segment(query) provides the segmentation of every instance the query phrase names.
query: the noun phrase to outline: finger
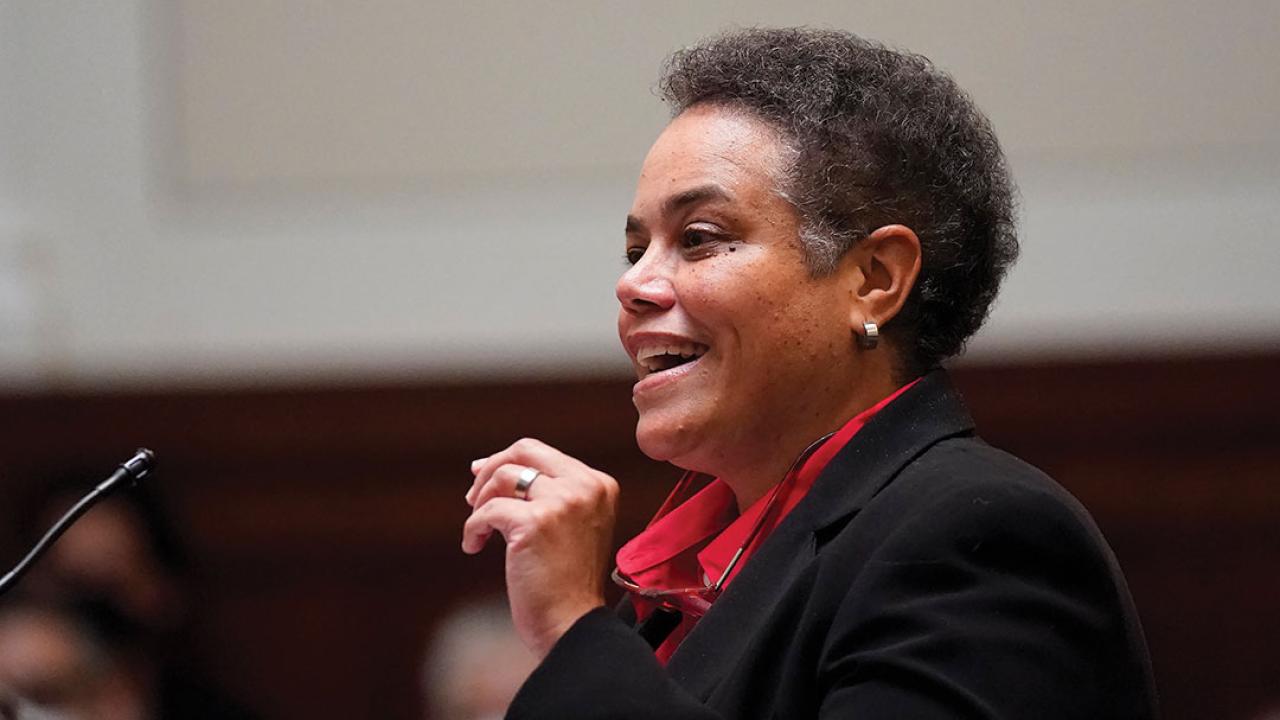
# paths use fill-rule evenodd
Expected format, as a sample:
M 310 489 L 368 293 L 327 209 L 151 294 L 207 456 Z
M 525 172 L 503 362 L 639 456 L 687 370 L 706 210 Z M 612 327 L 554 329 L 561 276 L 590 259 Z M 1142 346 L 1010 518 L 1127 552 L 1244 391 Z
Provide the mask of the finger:
M 517 441 L 503 450 L 487 458 L 475 478 L 468 500 L 475 506 L 474 500 L 495 471 L 504 464 L 512 463 L 537 469 L 547 474 L 559 477 L 566 477 L 575 470 L 586 469 L 585 465 L 562 452 L 540 441 L 528 438 Z
M 464 496 L 464 500 L 470 505 L 474 506 L 473 498 L 475 494 L 475 478 L 483 467 L 488 458 L 488 456 L 471 461 L 470 466 L 470 471 L 473 476 L 473 483 L 469 486 L 467 491 Z
M 494 531 L 499 532 L 510 543 L 519 536 L 518 529 L 522 526 L 532 526 L 533 507 L 526 502 L 509 498 L 495 498 L 475 510 L 463 525 L 462 550 L 469 555 L 481 551 Z
M 547 478 L 546 474 L 523 465 L 507 464 L 495 470 L 488 481 L 473 499 L 473 507 L 479 507 L 495 497 L 508 497 L 531 500 L 535 498 L 535 487 L 546 482 Z M 517 496 L 516 488 L 523 474 L 529 470 L 533 470 L 538 473 L 533 483 L 529 485 L 524 498 Z M 544 488 L 536 491 L 541 493 Z

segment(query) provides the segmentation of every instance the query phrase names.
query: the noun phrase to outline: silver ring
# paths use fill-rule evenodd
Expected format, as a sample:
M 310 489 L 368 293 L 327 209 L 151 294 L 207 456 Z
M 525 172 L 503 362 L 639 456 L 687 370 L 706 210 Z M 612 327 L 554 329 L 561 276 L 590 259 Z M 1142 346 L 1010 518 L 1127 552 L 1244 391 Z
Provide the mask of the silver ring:
M 538 469 L 527 467 L 521 471 L 515 484 L 514 493 L 516 498 L 523 500 L 529 500 L 528 491 L 537 478 L 542 474 Z

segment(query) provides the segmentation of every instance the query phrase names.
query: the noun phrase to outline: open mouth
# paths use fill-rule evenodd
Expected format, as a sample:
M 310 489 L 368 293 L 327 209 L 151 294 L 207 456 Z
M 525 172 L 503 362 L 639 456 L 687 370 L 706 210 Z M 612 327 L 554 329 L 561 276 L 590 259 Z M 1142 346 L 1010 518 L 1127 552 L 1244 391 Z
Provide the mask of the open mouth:
M 697 343 L 681 343 L 646 346 L 641 347 L 637 353 L 637 360 L 640 366 L 646 370 L 646 375 L 669 370 L 688 364 L 697 360 L 709 350 L 708 346 Z

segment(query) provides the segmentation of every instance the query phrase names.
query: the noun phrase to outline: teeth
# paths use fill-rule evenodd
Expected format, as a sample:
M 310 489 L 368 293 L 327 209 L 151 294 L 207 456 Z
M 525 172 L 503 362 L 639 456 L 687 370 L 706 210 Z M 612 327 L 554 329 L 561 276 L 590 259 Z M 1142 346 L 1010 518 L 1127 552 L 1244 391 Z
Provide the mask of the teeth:
M 649 370 L 654 371 L 662 369 L 663 364 L 656 359 L 666 355 L 677 355 L 685 358 L 698 357 L 706 352 L 707 346 L 690 342 L 679 343 L 659 344 L 642 346 L 637 353 L 637 361 Z

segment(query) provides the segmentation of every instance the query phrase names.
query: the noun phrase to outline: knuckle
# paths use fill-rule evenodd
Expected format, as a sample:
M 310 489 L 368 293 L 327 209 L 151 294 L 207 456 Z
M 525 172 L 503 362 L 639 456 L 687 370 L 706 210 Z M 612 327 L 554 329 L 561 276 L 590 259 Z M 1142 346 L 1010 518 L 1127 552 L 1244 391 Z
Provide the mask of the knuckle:
M 547 526 L 552 521 L 553 515 L 549 508 L 544 505 L 538 505 L 530 508 L 528 513 L 530 524 L 536 528 L 541 528 Z
M 594 504 L 593 499 L 593 494 L 587 491 L 580 490 L 576 490 L 566 494 L 564 498 L 565 505 L 570 509 L 575 511 L 579 511 Z
M 618 483 L 612 476 L 596 471 L 593 475 L 594 481 L 594 486 L 598 495 L 611 502 L 617 499 L 620 489 Z

